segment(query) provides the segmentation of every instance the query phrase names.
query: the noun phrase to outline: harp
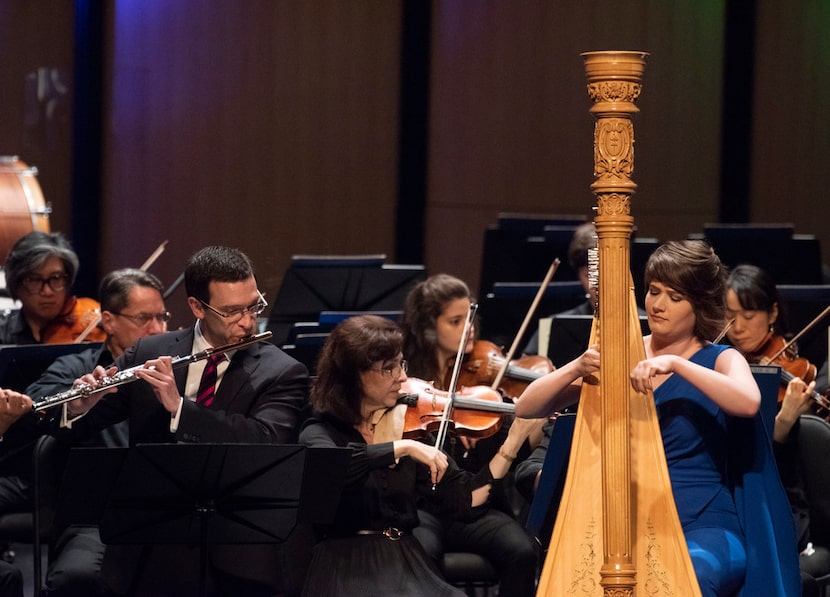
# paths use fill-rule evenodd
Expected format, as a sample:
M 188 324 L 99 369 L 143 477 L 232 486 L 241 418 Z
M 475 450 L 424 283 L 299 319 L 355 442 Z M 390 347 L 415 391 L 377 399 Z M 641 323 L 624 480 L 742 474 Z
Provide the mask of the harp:
M 594 133 L 594 183 L 590 186 L 597 199 L 595 210 L 599 263 L 599 300 L 591 334 L 591 343 L 599 343 L 603 358 L 597 384 L 584 384 L 577 415 L 567 479 L 536 595 L 547 596 L 700 596 L 700 592 L 675 506 L 652 393 L 636 395 L 629 382 L 629 371 L 645 356 L 630 272 L 630 240 L 634 224 L 629 202 L 637 186 L 632 180 L 634 148 L 633 121 L 647 54 L 643 52 L 592 52 L 583 54 L 592 114 L 596 119 Z

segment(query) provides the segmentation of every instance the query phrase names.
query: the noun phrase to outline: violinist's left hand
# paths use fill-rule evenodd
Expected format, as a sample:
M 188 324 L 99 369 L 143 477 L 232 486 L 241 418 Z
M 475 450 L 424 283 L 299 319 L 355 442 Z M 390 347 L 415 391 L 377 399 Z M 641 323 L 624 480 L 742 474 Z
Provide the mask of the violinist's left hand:
M 177 412 L 181 401 L 181 397 L 173 374 L 172 359 L 169 355 L 146 361 L 144 367 L 136 370 L 136 375 L 138 378 L 148 382 L 152 387 L 155 395 L 158 400 L 167 411 L 171 413 Z

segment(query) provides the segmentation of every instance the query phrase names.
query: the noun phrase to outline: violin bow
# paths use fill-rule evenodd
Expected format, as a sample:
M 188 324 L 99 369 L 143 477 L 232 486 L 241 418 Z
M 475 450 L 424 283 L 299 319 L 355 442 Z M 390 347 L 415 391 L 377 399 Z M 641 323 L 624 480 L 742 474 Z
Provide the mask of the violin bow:
M 735 318 L 731 318 L 726 324 L 722 330 L 712 342 L 715 344 L 719 343 L 724 337 L 735 322 Z
M 142 271 L 147 271 L 150 267 L 164 251 L 168 242 L 166 239 L 157 248 L 139 268 Z M 81 343 L 101 321 L 100 308 L 97 316 L 81 333 L 74 341 L 74 343 Z
M 511 347 L 505 357 L 504 361 L 491 386 L 491 389 L 496 390 L 501 382 L 511 360 L 517 349 L 519 343 L 525 332 L 536 309 L 560 263 L 559 258 L 555 258 L 550 267 L 517 333 L 514 339 Z
M 478 307 L 477 303 L 471 303 L 456 356 L 450 384 L 448 391 L 448 399 L 445 405 L 435 443 L 435 447 L 442 451 L 448 430 L 451 412 L 453 407 L 460 370 L 465 348 L 469 338 L 476 312 Z
M 769 358 L 769 362 L 774 361 L 789 348 L 805 333 L 826 316 L 830 311 L 830 304 L 825 309 L 801 330 L 776 353 L 771 357 Z

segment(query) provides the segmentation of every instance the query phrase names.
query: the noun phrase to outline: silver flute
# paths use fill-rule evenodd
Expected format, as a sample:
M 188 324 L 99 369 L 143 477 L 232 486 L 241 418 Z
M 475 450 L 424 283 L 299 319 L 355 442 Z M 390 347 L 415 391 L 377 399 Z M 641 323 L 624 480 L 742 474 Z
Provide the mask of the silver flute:
M 138 380 L 137 371 L 144 368 L 144 364 L 119 371 L 110 376 L 105 376 L 96 385 L 82 384 L 65 391 L 55 394 L 43 397 L 33 402 L 33 411 L 37 412 L 80 398 L 92 395 Z M 253 344 L 267 340 L 272 337 L 272 332 L 267 331 L 241 339 L 241 340 L 218 347 L 210 348 L 182 357 L 174 357 L 171 364 L 174 369 L 208 358 L 216 354 L 220 354 L 234 350 L 244 348 Z

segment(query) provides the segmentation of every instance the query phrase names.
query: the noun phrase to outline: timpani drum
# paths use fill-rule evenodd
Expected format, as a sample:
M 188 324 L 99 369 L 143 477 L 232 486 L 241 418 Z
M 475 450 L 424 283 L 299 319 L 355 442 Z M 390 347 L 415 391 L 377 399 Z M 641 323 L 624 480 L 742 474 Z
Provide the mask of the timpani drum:
M 29 166 L 14 156 L 0 156 L 0 263 L 4 261 L 13 244 L 27 233 L 34 231 L 50 232 L 49 216 L 52 208 L 45 201 L 37 177 L 37 168 Z

